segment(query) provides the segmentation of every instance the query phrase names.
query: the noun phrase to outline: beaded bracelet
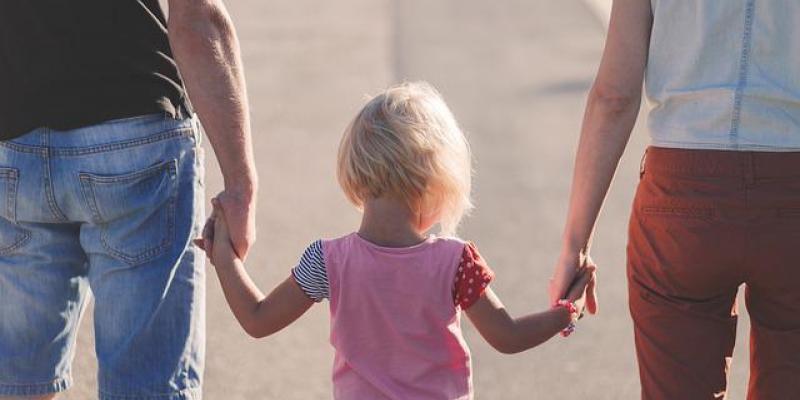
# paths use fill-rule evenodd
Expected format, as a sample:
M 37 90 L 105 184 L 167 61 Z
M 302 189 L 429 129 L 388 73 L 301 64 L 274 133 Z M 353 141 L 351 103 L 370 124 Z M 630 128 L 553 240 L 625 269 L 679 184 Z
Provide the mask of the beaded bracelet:
M 559 299 L 554 307 L 561 307 L 566 308 L 570 315 L 570 321 L 566 328 L 565 328 L 559 333 L 563 337 L 567 337 L 575 331 L 576 327 L 576 322 L 579 318 L 579 314 L 577 306 L 572 302 L 565 299 Z

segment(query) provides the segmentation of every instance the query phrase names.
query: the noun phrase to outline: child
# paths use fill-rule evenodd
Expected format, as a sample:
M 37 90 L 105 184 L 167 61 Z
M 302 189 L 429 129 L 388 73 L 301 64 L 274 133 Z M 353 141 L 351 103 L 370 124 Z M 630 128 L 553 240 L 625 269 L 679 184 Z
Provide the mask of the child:
M 445 234 L 453 234 L 464 212 L 470 208 L 470 155 L 468 144 L 445 103 L 432 87 L 422 82 L 394 86 L 367 103 L 348 128 L 340 144 L 338 159 L 338 180 L 349 200 L 364 213 L 359 231 L 336 239 L 313 241 L 288 278 L 265 297 L 250 279 L 230 243 L 225 218 L 214 200 L 213 229 L 207 230 L 201 243 L 207 249 L 231 309 L 246 332 L 257 338 L 276 333 L 297 319 L 316 302 L 329 299 L 331 320 L 330 340 L 335 350 L 333 374 L 334 399 L 472 399 L 470 354 L 459 327 L 462 309 L 486 341 L 502 353 L 515 353 L 537 346 L 560 332 L 568 336 L 583 309 L 586 287 L 593 282 L 594 266 L 582 267 L 567 297 L 550 310 L 513 319 L 489 286 L 494 275 L 473 244 L 453 237 L 425 235 L 437 223 Z

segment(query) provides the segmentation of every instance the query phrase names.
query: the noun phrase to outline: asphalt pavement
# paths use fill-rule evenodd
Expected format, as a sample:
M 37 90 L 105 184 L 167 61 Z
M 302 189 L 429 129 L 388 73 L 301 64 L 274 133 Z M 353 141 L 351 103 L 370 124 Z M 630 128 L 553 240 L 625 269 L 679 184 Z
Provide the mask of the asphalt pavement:
M 285 278 L 307 244 L 318 238 L 338 236 L 356 230 L 360 215 L 344 199 L 335 181 L 335 156 L 340 134 L 367 96 L 396 81 L 428 80 L 442 92 L 468 136 L 474 152 L 476 209 L 460 229 L 460 235 L 475 242 L 498 276 L 492 286 L 514 315 L 547 308 L 546 283 L 558 254 L 573 162 L 585 98 L 599 61 L 604 39 L 604 25 L 591 7 L 579 0 L 490 2 L 474 0 L 341 0 L 334 2 L 302 0 L 237 0 L 228 2 L 241 39 L 252 107 L 254 140 L 261 182 L 258 217 L 259 237 L 247 265 L 255 280 L 266 291 Z M 593 255 L 599 266 L 601 315 L 584 320 L 570 339 L 555 338 L 537 349 L 513 356 L 499 354 L 482 341 L 465 318 L 464 326 L 474 359 L 474 380 L 477 399 L 637 399 L 639 389 L 624 273 L 627 220 L 647 135 L 640 121 L 620 167 L 597 229 Z M 298 322 L 271 338 L 252 340 L 239 327 L 225 303 L 212 268 L 208 268 L 208 337 L 205 399 L 214 400 L 277 399 L 330 399 L 330 371 L 334 352 L 328 342 L 327 304 L 317 305 Z M 96 398 L 90 311 L 82 324 L 74 370 L 76 385 L 64 399 Z M 730 399 L 743 399 L 747 372 L 746 319 L 740 322 L 739 348 L 735 354 Z M 209 197 L 221 189 L 221 178 L 208 148 L 206 189 Z

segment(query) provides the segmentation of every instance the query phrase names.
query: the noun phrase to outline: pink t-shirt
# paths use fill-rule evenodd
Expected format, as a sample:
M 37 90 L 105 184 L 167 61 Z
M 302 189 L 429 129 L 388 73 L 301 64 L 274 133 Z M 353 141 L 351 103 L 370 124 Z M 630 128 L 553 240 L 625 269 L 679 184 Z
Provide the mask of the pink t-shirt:
M 461 305 L 470 305 L 482 294 L 493 275 L 472 245 L 455 238 L 440 238 L 432 236 L 419 245 L 403 248 L 391 248 L 375 245 L 354 233 L 337 239 L 319 241 L 311 245 L 293 274 L 300 283 L 322 277 L 329 286 L 322 289 L 307 289 L 307 284 L 300 285 L 315 301 L 326 296 L 330 301 L 331 323 L 330 340 L 335 349 L 333 376 L 334 398 L 339 400 L 360 399 L 472 399 L 470 354 L 460 329 Z M 324 265 L 324 270 L 315 270 L 302 264 L 315 264 L 315 257 Z

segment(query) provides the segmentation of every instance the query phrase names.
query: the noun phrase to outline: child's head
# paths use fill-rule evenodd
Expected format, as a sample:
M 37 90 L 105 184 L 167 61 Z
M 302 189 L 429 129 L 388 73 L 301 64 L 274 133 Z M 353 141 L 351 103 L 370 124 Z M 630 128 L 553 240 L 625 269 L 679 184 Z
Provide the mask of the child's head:
M 438 92 L 424 81 L 393 86 L 371 99 L 358 114 L 347 129 L 340 143 L 337 174 L 339 182 L 349 200 L 360 209 L 367 200 L 387 197 L 403 201 L 420 220 L 441 224 L 443 233 L 453 234 L 461 218 L 472 206 L 470 198 L 471 182 L 471 159 L 469 147 L 451 112 Z

